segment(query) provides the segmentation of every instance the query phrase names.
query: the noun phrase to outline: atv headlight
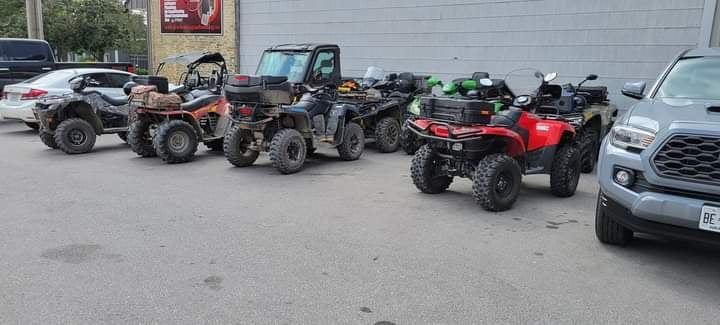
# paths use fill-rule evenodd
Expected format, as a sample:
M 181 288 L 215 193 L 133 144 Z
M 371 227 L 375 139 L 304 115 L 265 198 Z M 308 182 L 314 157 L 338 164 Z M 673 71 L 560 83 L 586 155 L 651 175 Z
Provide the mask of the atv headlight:
M 627 126 L 617 126 L 612 129 L 610 136 L 611 136 L 611 143 L 615 146 L 623 149 L 634 148 L 643 150 L 649 147 L 655 141 L 655 134 L 650 132 Z

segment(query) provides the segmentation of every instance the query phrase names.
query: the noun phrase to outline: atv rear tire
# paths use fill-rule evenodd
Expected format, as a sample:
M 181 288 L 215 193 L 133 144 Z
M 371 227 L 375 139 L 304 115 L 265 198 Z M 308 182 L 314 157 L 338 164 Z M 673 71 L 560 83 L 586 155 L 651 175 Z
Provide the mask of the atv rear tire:
M 151 121 L 144 119 L 139 119 L 129 125 L 128 138 L 128 142 L 133 152 L 144 158 L 157 156 L 157 154 L 153 142 L 153 137 L 151 129 L 152 125 Z
M 495 154 L 487 156 L 481 160 L 476 169 L 473 179 L 473 196 L 477 203 L 485 210 L 495 212 L 505 211 L 511 209 L 519 195 L 522 179 L 522 171 L 520 166 L 514 158 L 504 154 Z
M 453 177 L 441 175 L 437 175 L 437 169 L 439 164 L 438 157 L 429 146 L 425 145 L 419 149 L 412 160 L 411 171 L 411 177 L 415 186 L 422 192 L 428 194 L 438 194 L 446 191 L 453 181 Z
M 40 124 L 36 122 L 25 122 L 25 125 L 31 129 L 38 131 L 40 127 Z
M 581 173 L 582 160 L 580 150 L 571 145 L 567 145 L 560 148 L 557 153 L 553 163 L 550 177 L 551 189 L 552 194 L 559 197 L 570 197 L 574 195 L 578 186 Z
M 272 140 L 270 148 L 270 159 L 274 168 L 275 168 L 283 174 L 291 174 L 299 172 L 303 167 L 307 154 L 307 150 L 305 140 L 297 130 L 293 129 L 282 129 L 276 133 Z
M 61 150 L 67 154 L 83 154 L 91 151 L 93 148 L 96 141 L 96 135 L 95 130 L 91 124 L 83 119 L 79 118 L 72 118 L 61 122 L 55 131 L 54 138 L 60 150 Z
M 55 141 L 54 135 L 43 130 L 40 130 L 39 135 L 40 138 L 43 143 L 44 144 L 51 149 L 58 149 L 58 145 Z
M 400 146 L 400 140 L 401 126 L 398 120 L 392 117 L 385 117 L 379 121 L 376 127 L 376 143 L 381 153 L 392 153 L 397 151 Z
M 624 246 L 631 242 L 634 236 L 633 231 L 618 223 L 603 211 L 601 198 L 603 193 L 599 193 L 596 209 L 596 213 L 595 228 L 596 236 L 601 243 L 620 246 Z
M 204 145 L 209 149 L 212 151 L 217 152 L 223 152 L 224 150 L 224 139 L 218 139 L 209 142 L 205 142 Z
M 597 131 L 593 129 L 588 129 L 583 132 L 580 141 L 580 146 L 582 153 L 582 173 L 591 173 L 594 171 L 598 157 L 599 139 L 599 135 Z
M 192 160 L 198 148 L 198 137 L 196 131 L 189 123 L 182 120 L 170 120 L 160 124 L 158 128 L 157 133 L 154 139 L 154 145 L 157 155 L 169 164 L 175 164 L 188 162 Z
M 403 125 L 401 129 L 400 138 L 400 143 L 403 150 L 406 154 L 410 155 L 414 155 L 424 144 L 422 140 L 413 132 L 410 129 L 406 121 Z
M 358 160 L 364 151 L 365 141 L 364 132 L 360 125 L 351 122 L 346 125 L 342 144 L 337 147 L 337 149 L 341 159 L 345 161 L 351 161 Z
M 258 158 L 260 152 L 248 149 L 249 144 L 242 129 L 235 125 L 226 135 L 224 139 L 224 151 L 226 159 L 233 165 L 237 167 L 246 167 L 251 166 Z
M 123 141 L 127 143 L 128 141 L 128 132 L 119 132 L 121 133 L 117 133 L 118 137 Z

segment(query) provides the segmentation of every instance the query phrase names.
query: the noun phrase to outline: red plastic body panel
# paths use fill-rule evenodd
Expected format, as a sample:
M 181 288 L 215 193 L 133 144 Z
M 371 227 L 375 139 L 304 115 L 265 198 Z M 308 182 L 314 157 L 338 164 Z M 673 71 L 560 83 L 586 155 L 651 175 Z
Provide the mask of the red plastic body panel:
M 575 134 L 574 128 L 566 122 L 543 119 L 531 113 L 524 113 L 518 123 L 518 126 L 528 131 L 529 137 L 529 142 L 527 146 L 527 151 L 533 151 L 541 149 L 548 146 L 555 146 L 559 144 L 564 133 L 569 132 Z
M 523 156 L 526 151 L 526 145 L 520 135 L 516 132 L 505 127 L 498 126 L 480 125 L 468 126 L 450 125 L 442 123 L 438 123 L 432 120 L 424 119 L 416 119 L 413 123 L 421 129 L 430 132 L 430 135 L 437 137 L 450 139 L 452 134 L 452 139 L 459 140 L 484 136 L 491 137 L 498 137 L 507 138 L 509 145 L 507 154 L 514 157 Z

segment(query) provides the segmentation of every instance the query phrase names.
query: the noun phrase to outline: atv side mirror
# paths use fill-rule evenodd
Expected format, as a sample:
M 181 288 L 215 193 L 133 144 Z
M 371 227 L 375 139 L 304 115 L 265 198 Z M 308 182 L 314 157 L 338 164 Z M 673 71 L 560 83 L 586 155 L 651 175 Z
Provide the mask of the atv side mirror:
M 622 90 L 622 94 L 628 97 L 639 100 L 644 98 L 644 94 L 646 87 L 646 82 L 642 81 L 640 82 L 626 83 Z
M 81 76 L 82 77 L 78 77 L 74 78 L 69 82 L 70 88 L 73 92 L 79 92 L 86 88 L 87 86 L 87 82 L 85 78 Z
M 557 72 L 553 72 L 546 75 L 543 80 L 547 83 L 549 83 L 553 81 L 558 78 L 558 74 Z
M 493 85 L 493 81 L 491 79 L 487 78 L 484 78 L 480 80 L 480 85 L 484 87 L 492 87 Z
M 591 74 L 586 77 L 587 82 L 588 81 L 594 81 L 598 79 L 598 76 L 594 74 Z

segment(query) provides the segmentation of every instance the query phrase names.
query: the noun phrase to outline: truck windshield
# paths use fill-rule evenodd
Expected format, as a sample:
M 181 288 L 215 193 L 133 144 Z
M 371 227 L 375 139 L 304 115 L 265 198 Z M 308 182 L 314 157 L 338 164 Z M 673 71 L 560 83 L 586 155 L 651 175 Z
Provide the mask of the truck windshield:
M 667 76 L 665 80 L 659 88 L 656 96 L 659 98 L 680 98 L 695 99 L 720 100 L 720 57 L 690 57 L 681 59 L 674 67 Z
M 256 75 L 277 76 L 286 76 L 291 83 L 303 83 L 306 69 L 310 54 L 310 52 L 265 52 L 262 57 L 261 61 L 256 72 Z
M 23 41 L 5 41 L 0 43 L 0 61 L 46 61 L 48 58 L 48 48 L 46 44 L 41 42 Z

